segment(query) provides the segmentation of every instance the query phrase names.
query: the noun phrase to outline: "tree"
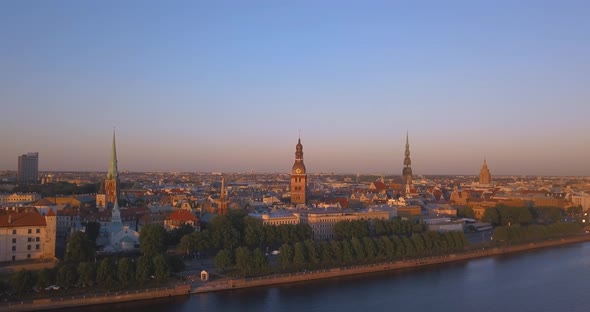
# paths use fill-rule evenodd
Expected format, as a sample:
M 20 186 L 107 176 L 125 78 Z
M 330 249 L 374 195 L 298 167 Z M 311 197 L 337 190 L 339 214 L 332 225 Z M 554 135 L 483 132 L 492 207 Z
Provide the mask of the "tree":
M 495 225 L 499 225 L 500 223 L 500 216 L 497 209 L 495 208 L 487 208 L 484 213 L 483 218 L 482 216 L 482 221 L 491 223 L 491 224 Z
M 248 248 L 246 247 L 238 247 L 235 252 L 235 254 L 236 268 L 240 271 L 242 275 L 246 275 L 250 273 L 253 266 L 252 260 L 252 254 Z
M 162 255 L 157 255 L 157 256 L 153 258 L 154 275 L 156 279 L 156 280 L 160 282 L 166 280 L 169 276 L 170 278 L 170 269 L 166 260 L 164 256 Z
M 297 242 L 294 246 L 293 265 L 298 269 L 304 268 L 307 263 L 306 258 L 306 252 L 304 244 L 301 242 Z
M 133 264 L 129 258 L 123 258 L 119 260 L 117 270 L 117 275 L 119 282 L 121 282 L 123 286 L 126 286 L 134 280 L 135 270 L 133 266 Z
M 319 254 L 315 242 L 311 240 L 306 240 L 304 243 L 306 251 L 307 256 L 307 260 L 310 264 L 314 266 L 318 264 L 319 262 Z
M 461 206 L 457 208 L 457 217 L 460 218 L 466 218 L 475 219 L 475 214 L 473 208 L 468 206 Z
M 169 245 L 177 245 L 183 236 L 187 235 L 188 234 L 194 233 L 195 230 L 194 227 L 188 224 L 184 224 L 184 225 L 169 232 L 166 232 L 166 243 Z
M 342 259 L 343 263 L 348 264 L 353 263 L 354 261 L 354 256 L 353 249 L 349 240 L 344 240 L 341 242 L 342 252 Z
M 48 286 L 52 284 L 51 279 L 51 270 L 46 268 L 38 272 L 37 279 L 35 286 L 39 288 L 45 288 Z
M 336 240 L 334 240 L 330 242 L 330 246 L 331 252 L 334 256 L 336 262 L 340 264 L 344 263 L 343 257 L 343 253 L 342 246 L 340 242 Z
M 284 243 L 279 249 L 279 254 L 277 258 L 277 260 L 280 266 L 284 269 L 285 269 L 291 266 L 293 262 L 293 253 L 294 253 L 293 249 L 291 245 Z
M 226 249 L 221 249 L 217 254 L 215 258 L 215 266 L 223 272 L 226 269 L 232 265 L 232 261 L 230 252 Z
M 10 285 L 14 291 L 18 294 L 22 294 L 26 292 L 30 291 L 35 283 L 35 279 L 33 273 L 30 271 L 24 269 L 13 275 L 10 281 Z
M 185 255 L 189 255 L 195 251 L 194 245 L 195 246 L 196 245 L 194 241 L 194 236 L 190 234 L 185 234 L 180 240 L 179 245 L 178 243 L 178 248 L 181 252 L 187 254 Z
M 166 247 L 165 243 L 166 237 L 166 232 L 164 228 L 160 225 L 154 224 L 149 224 L 142 227 L 140 233 L 139 242 L 140 240 L 140 247 L 141 251 L 144 256 L 153 257 L 161 254 L 166 251 Z
M 234 226 L 232 222 L 233 219 L 228 215 L 217 215 L 211 219 L 210 225 L 211 229 L 211 238 L 212 244 L 215 249 L 221 249 L 223 248 L 231 250 L 239 245 L 240 241 L 240 231 L 238 230 L 238 226 Z
M 536 208 L 537 214 L 537 220 L 539 223 L 546 224 L 560 222 L 562 218 L 563 210 L 559 208 L 555 207 L 538 207 L 540 208 Z
M 75 284 L 78 279 L 77 275 L 76 268 L 73 264 L 64 264 L 59 268 L 57 272 L 57 276 L 56 280 L 57 284 L 63 288 L 67 289 L 75 285 Z
M 100 223 L 98 222 L 88 222 L 85 228 L 85 232 L 89 240 L 95 245 L 96 245 L 96 241 L 100 232 Z
M 260 248 L 256 248 L 253 252 L 252 254 L 252 258 L 251 265 L 255 271 L 259 273 L 264 271 L 266 269 L 267 265 L 267 260 L 264 253 Z
M 426 247 L 424 239 L 423 239 L 421 234 L 414 233 L 410 238 L 416 250 L 417 255 L 424 255 L 426 252 Z
M 364 251 L 365 251 L 367 259 L 374 259 L 377 255 L 377 248 L 375 243 L 373 239 L 369 237 L 363 237 L 362 242 Z
M 521 224 L 522 225 L 527 225 L 533 223 L 533 217 L 529 209 L 527 208 L 521 208 L 519 212 L 517 222 Z
M 95 254 L 95 244 L 90 241 L 87 236 L 85 232 L 77 232 L 73 233 L 68 242 L 66 248 L 65 260 L 69 262 L 77 263 L 81 262 L 94 260 Z
M 109 258 L 104 258 L 100 263 L 97 269 L 96 278 L 97 284 L 106 289 L 112 287 L 115 281 L 115 276 L 116 272 L 115 268 L 113 264 Z
M 153 265 L 152 258 L 145 256 L 141 256 L 137 259 L 136 274 L 136 279 L 142 283 L 148 280 L 153 274 Z
M 326 242 L 322 242 L 319 246 L 320 252 L 320 263 L 325 267 L 330 267 L 334 262 L 334 257 L 332 253 L 330 244 Z
M 366 255 L 363 244 L 362 243 L 357 237 L 353 237 L 350 241 L 352 247 L 354 252 L 355 258 L 358 262 L 359 261 L 366 259 Z
M 169 255 L 167 258 L 167 264 L 168 262 L 170 268 L 173 273 L 176 273 L 184 271 L 185 267 L 185 263 L 179 255 Z
M 265 230 L 272 230 L 272 227 L 264 227 L 261 220 L 248 216 L 244 218 L 245 227 L 244 234 L 244 240 L 247 246 L 254 247 L 260 247 L 265 240 L 265 236 L 264 234 Z
M 94 284 L 96 277 L 96 267 L 94 263 L 92 262 L 81 262 L 80 264 L 79 262 L 77 269 L 78 277 L 78 284 L 84 287 L 85 286 L 91 286 Z

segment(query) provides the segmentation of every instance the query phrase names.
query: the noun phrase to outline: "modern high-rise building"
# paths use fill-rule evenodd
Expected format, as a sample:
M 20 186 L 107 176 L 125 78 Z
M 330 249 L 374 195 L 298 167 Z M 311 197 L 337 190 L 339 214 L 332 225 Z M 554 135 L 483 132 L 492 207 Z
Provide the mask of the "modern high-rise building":
M 303 160 L 303 148 L 300 137 L 296 146 L 296 151 L 295 155 L 296 157 L 295 162 L 292 168 L 290 193 L 291 199 L 291 204 L 306 204 L 307 181 L 307 177 L 306 170 Z
M 402 173 L 403 182 L 405 187 L 406 194 L 410 193 L 413 181 L 410 155 L 409 142 L 409 137 L 407 133 L 406 139 L 405 154 L 404 163 L 404 167 Z
M 484 162 L 482 167 L 480 171 L 479 180 L 479 184 L 482 185 L 487 185 L 491 184 L 491 176 L 490 172 L 488 168 L 486 159 L 484 157 Z
M 38 153 L 37 152 L 33 153 L 29 153 L 18 156 L 18 167 L 17 180 L 19 184 L 37 183 L 38 179 Z

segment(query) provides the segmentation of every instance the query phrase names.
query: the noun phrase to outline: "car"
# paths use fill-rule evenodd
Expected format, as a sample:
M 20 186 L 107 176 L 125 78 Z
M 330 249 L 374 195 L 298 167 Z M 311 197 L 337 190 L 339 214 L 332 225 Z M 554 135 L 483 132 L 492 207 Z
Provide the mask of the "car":
M 44 289 L 48 291 L 53 290 L 60 290 L 60 286 L 56 285 L 51 285 L 47 287 Z

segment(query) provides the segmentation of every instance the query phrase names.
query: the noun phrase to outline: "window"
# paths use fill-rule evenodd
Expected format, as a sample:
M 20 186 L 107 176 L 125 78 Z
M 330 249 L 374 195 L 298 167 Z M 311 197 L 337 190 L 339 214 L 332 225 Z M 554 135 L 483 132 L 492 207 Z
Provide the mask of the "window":
M 31 234 L 32 233 L 32 229 L 28 229 L 28 234 Z
M 27 248 L 27 250 L 31 250 L 31 245 L 28 245 Z
M 29 254 L 27 254 L 27 258 L 30 259 L 31 257 L 31 255 Z
M 12 256 L 12 261 L 16 260 L 16 256 Z
M 13 238 L 12 241 L 13 244 L 17 243 L 16 242 L 16 238 Z
M 39 242 L 40 240 L 40 238 L 38 237 L 36 237 L 36 242 Z
M 12 251 L 15 252 L 16 250 L 16 246 L 12 246 Z
M 40 233 L 40 229 L 36 229 L 36 233 L 39 234 Z
M 36 250 L 39 250 L 40 249 L 40 245 L 38 244 L 36 244 Z
M 18 234 L 17 233 L 16 229 L 13 229 L 12 234 L 14 235 Z
M 28 242 L 31 242 L 32 240 L 32 238 L 30 237 L 28 237 Z

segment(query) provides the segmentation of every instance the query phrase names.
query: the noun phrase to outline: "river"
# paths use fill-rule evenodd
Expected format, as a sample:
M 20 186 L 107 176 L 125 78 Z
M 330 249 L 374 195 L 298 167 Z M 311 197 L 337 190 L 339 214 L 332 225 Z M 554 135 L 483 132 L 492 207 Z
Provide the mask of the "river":
M 67 311 L 97 312 L 101 311 L 184 312 L 205 311 L 209 312 L 266 311 L 357 311 L 435 311 L 439 312 L 454 311 L 520 311 L 590 311 L 590 301 L 588 294 L 590 283 L 590 242 L 515 254 L 394 272 L 380 273 L 292 284 L 196 295 L 177 298 L 67 309 Z

